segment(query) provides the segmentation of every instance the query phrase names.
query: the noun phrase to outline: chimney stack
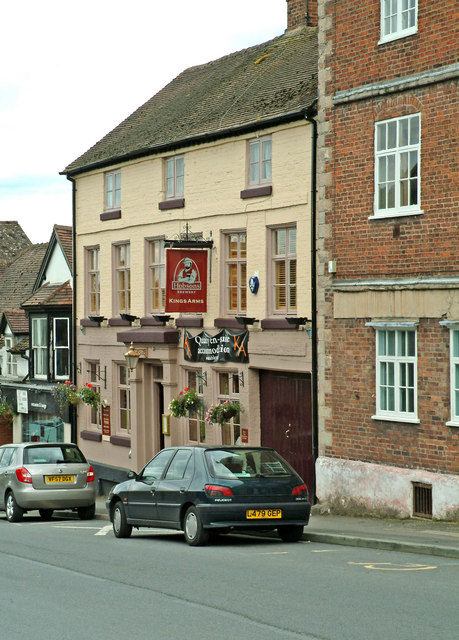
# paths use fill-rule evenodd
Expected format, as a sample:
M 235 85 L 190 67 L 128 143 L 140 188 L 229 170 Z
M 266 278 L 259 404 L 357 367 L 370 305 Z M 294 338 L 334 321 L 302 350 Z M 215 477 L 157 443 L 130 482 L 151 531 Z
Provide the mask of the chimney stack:
M 287 31 L 288 31 L 305 26 L 318 26 L 318 0 L 287 0 Z

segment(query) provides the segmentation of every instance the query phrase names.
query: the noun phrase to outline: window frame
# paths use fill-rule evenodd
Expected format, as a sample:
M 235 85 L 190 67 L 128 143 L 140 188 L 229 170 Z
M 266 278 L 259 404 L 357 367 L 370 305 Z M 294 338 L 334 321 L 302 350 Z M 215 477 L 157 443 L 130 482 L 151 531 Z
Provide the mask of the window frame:
M 15 355 L 9 352 L 9 349 L 13 348 L 15 343 L 13 336 L 5 336 L 5 343 L 6 365 L 6 376 L 17 377 L 17 373 L 18 365 L 17 359 Z
M 374 218 L 380 219 L 390 217 L 422 214 L 421 205 L 421 118 L 420 113 L 416 113 L 375 122 L 374 141 L 374 152 L 375 156 L 374 173 Z M 404 121 L 417 119 L 418 141 L 414 143 L 400 145 L 401 126 Z M 386 126 L 386 139 L 388 129 L 393 122 L 396 126 L 395 136 L 396 144 L 392 147 L 378 148 L 380 141 L 379 132 Z M 394 195 L 394 207 L 387 207 L 388 192 L 386 187 L 386 207 L 379 207 L 380 186 L 384 184 L 388 185 L 393 183 Z M 407 185 L 408 198 L 411 191 L 410 182 L 416 180 L 416 193 L 417 203 L 401 205 L 401 189 L 403 184 Z M 409 167 L 406 175 L 402 175 L 402 167 L 406 155 L 408 165 L 410 157 L 414 152 L 417 156 L 417 172 L 415 177 L 409 176 Z M 388 171 L 388 164 L 393 157 L 393 180 L 388 179 L 382 180 L 381 160 L 386 159 L 386 175 Z M 407 130 L 410 131 L 410 124 Z
M 184 197 L 184 154 L 180 154 L 166 158 L 165 157 L 164 168 L 164 187 L 166 200 L 171 200 Z M 169 168 L 172 167 L 171 175 L 169 175 Z M 180 162 L 182 166 L 178 168 L 177 166 Z
M 407 4 L 408 3 L 413 2 L 415 6 L 411 7 L 403 8 L 402 4 L 405 0 L 381 0 L 380 3 L 380 39 L 379 44 L 383 44 L 398 39 L 405 38 L 418 32 L 418 0 L 406 0 Z M 405 28 L 402 27 L 403 14 L 411 13 L 409 12 L 414 12 L 414 24 Z M 391 16 L 395 17 L 396 25 L 395 30 L 387 31 L 385 30 L 386 20 Z M 388 15 L 385 9 L 388 2 L 392 4 L 396 4 L 395 12 Z
M 247 236 L 246 230 L 237 230 L 229 232 L 223 232 L 224 260 L 224 280 L 222 289 L 223 293 L 223 307 L 225 315 L 245 315 L 247 311 Z M 230 254 L 230 246 L 232 236 L 237 236 L 236 245 L 237 243 L 237 254 L 234 258 Z M 236 281 L 235 285 L 231 284 L 231 271 L 232 267 L 236 267 Z M 236 307 L 231 309 L 231 297 L 234 290 L 236 294 Z M 241 238 L 243 235 L 245 239 L 245 249 L 241 250 Z
M 132 413 L 131 408 L 130 385 L 130 372 L 126 363 L 116 363 L 116 385 L 117 401 L 116 405 L 117 411 L 117 416 L 116 427 L 119 435 L 122 435 L 128 437 L 131 435 L 132 425 L 131 419 Z M 122 376 L 123 369 L 125 372 L 125 377 Z M 127 401 L 123 403 L 123 395 Z M 121 426 L 125 423 L 126 427 Z
M 272 185 L 272 137 L 270 134 L 248 140 L 247 171 L 247 184 L 249 188 L 254 187 L 268 185 Z M 269 144 L 269 158 L 263 158 L 263 153 L 265 146 Z M 256 160 L 252 160 L 252 151 L 254 151 L 256 147 L 258 147 L 257 151 L 258 151 Z M 263 175 L 264 171 L 263 170 L 264 167 L 269 167 L 269 176 L 265 177 Z M 252 167 L 255 171 L 256 175 L 252 175 Z
M 366 326 L 373 326 L 375 330 L 375 365 L 376 369 L 375 384 L 376 414 L 371 418 L 400 422 L 419 423 L 418 414 L 418 332 L 416 323 L 367 323 Z M 380 353 L 381 338 L 383 333 L 387 334 L 389 332 L 394 333 L 393 353 Z M 393 389 L 393 409 L 389 409 L 382 406 L 382 388 Z M 399 352 L 404 350 L 400 342 L 402 333 L 405 337 L 405 350 L 409 347 L 408 338 L 410 332 L 414 337 L 414 355 Z M 411 389 L 413 410 L 403 410 L 402 406 L 403 402 L 402 397 L 403 389 L 405 389 L 405 402 L 409 403 L 409 394 Z M 388 381 L 383 372 L 383 365 L 389 365 L 392 364 L 392 385 Z M 412 368 L 412 385 L 408 382 L 410 364 Z M 386 366 L 384 370 L 390 372 L 391 366 Z
M 101 382 L 100 371 L 100 360 L 85 360 L 86 368 L 86 382 L 90 384 L 95 392 L 101 393 L 100 380 Z M 102 409 L 100 403 L 97 409 L 89 406 L 87 408 L 89 418 L 88 421 L 91 428 L 101 432 L 102 426 Z
M 57 380 L 61 379 L 65 380 L 69 378 L 70 374 L 71 357 L 70 348 L 71 343 L 70 324 L 70 318 L 63 316 L 57 316 L 52 318 L 52 325 L 53 329 L 52 334 L 53 363 L 54 367 L 54 378 Z M 56 343 L 56 325 L 57 321 L 64 321 L 66 325 L 67 344 L 59 347 Z M 58 355 L 60 351 L 67 351 L 67 369 L 65 373 L 57 374 L 58 366 Z
M 222 403 L 228 400 L 236 401 L 240 401 L 240 385 L 239 374 L 237 370 L 230 369 L 225 371 L 219 370 L 217 373 L 217 394 L 218 402 Z M 222 424 L 221 431 L 221 441 L 223 446 L 230 446 L 240 444 L 241 432 L 241 413 L 239 415 L 229 419 L 228 421 Z M 222 389 L 222 381 L 227 375 L 228 381 L 227 389 Z
M 86 293 L 85 297 L 86 309 L 86 316 L 100 316 L 100 246 L 85 247 L 85 289 Z
M 114 315 L 124 313 L 130 313 L 131 307 L 131 271 L 130 248 L 130 241 L 115 243 L 113 246 L 113 277 Z M 121 251 L 124 247 L 126 251 L 125 264 L 122 264 L 121 255 Z M 123 277 L 125 286 L 124 288 L 121 286 Z M 124 295 L 124 307 L 122 303 Z
M 203 402 L 197 412 L 188 412 L 188 416 L 186 419 L 188 441 L 199 444 L 204 444 L 208 443 L 208 440 L 206 431 L 205 412 Z M 203 400 L 204 392 L 204 384 L 202 367 L 193 369 L 189 368 L 185 370 L 185 374 L 187 382 L 186 386 L 195 391 L 201 400 Z M 192 428 L 193 430 L 193 435 L 195 434 L 197 438 L 192 438 Z
M 459 427 L 459 322 L 457 326 L 450 327 L 450 399 L 451 415 L 447 425 Z
M 31 344 L 33 355 L 33 377 L 37 379 L 47 379 L 49 374 L 49 341 L 48 316 L 37 316 L 31 318 Z M 35 339 L 38 335 L 35 329 L 37 323 L 44 325 L 44 343 L 38 343 Z M 37 373 L 37 369 L 38 355 L 41 354 L 41 363 L 44 367 L 45 371 Z
M 163 313 L 165 309 L 166 275 L 166 248 L 163 236 L 146 240 L 146 260 L 147 278 L 146 280 L 148 284 L 146 292 L 146 312 L 151 314 L 158 313 Z M 156 251 L 159 253 L 159 261 L 153 260 L 153 247 L 157 245 Z M 162 303 L 157 306 L 154 305 L 155 298 Z M 159 278 L 154 275 L 159 270 Z
M 292 223 L 270 228 L 270 237 L 269 241 L 270 253 L 270 280 L 271 312 L 274 315 L 291 316 L 296 316 L 298 307 L 298 292 L 297 269 L 298 262 L 297 245 L 297 235 L 298 229 L 296 223 Z M 280 231 L 286 232 L 285 253 L 276 253 L 276 240 Z M 285 283 L 278 282 L 277 265 L 284 262 L 285 274 Z M 284 291 L 285 299 L 285 308 L 277 307 L 278 296 L 282 286 L 286 290 Z M 289 231 L 295 230 L 295 251 L 290 253 L 290 246 Z M 295 262 L 295 283 L 290 283 L 291 273 L 290 266 Z M 294 292 L 295 305 L 290 304 L 290 300 Z
M 121 209 L 121 169 L 118 169 L 109 171 L 104 174 L 104 211 L 115 211 Z

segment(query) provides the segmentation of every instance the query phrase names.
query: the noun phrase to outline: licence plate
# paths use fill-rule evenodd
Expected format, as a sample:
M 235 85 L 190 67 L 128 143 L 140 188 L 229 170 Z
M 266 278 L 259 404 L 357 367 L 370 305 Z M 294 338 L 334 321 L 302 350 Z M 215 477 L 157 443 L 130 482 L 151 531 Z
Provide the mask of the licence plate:
M 65 483 L 73 483 L 74 481 L 74 476 L 72 475 L 49 475 L 51 476 L 46 476 L 46 484 Z
M 246 511 L 246 519 L 278 519 L 282 517 L 282 509 L 250 509 Z

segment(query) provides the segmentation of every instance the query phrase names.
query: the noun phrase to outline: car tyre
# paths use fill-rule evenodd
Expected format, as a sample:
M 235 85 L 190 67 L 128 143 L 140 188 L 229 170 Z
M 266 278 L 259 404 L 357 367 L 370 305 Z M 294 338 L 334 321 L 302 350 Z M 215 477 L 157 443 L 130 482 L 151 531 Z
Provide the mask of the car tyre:
M 201 546 L 206 544 L 209 540 L 210 535 L 208 530 L 204 529 L 201 519 L 197 510 L 193 505 L 187 509 L 184 520 L 184 536 L 187 543 L 191 546 Z
M 49 520 L 51 519 L 54 512 L 54 510 L 52 509 L 39 509 L 39 513 L 41 518 L 44 520 Z
M 278 533 L 281 539 L 285 542 L 297 542 L 301 539 L 303 532 L 304 527 L 300 525 L 286 525 L 278 527 Z
M 95 504 L 94 504 L 84 507 L 78 507 L 77 510 L 78 515 L 81 520 L 89 520 L 94 518 L 95 514 Z
M 132 525 L 129 525 L 127 522 L 125 511 L 123 504 L 119 501 L 113 506 L 112 517 L 112 522 L 114 534 L 117 538 L 127 538 L 131 536 L 132 530 Z
M 20 522 L 22 519 L 24 514 L 24 510 L 19 507 L 11 490 L 7 495 L 6 500 L 6 517 L 9 522 Z

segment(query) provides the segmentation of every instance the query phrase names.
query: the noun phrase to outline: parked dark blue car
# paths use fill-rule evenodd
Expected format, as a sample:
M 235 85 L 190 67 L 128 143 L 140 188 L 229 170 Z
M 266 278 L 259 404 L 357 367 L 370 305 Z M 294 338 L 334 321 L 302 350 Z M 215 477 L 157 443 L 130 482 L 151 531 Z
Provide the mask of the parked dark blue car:
M 133 527 L 156 527 L 182 530 L 188 544 L 195 546 L 206 544 L 211 533 L 253 529 L 262 530 L 277 530 L 281 539 L 287 542 L 297 542 L 301 537 L 304 525 L 308 525 L 310 510 L 307 487 L 301 478 L 279 454 L 272 449 L 263 447 L 189 446 L 164 448 L 137 474 L 131 471 L 128 480 L 115 486 L 108 495 L 107 508 L 116 538 L 129 537 Z

